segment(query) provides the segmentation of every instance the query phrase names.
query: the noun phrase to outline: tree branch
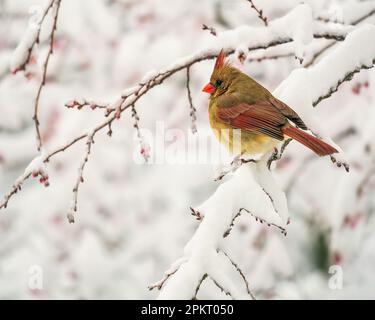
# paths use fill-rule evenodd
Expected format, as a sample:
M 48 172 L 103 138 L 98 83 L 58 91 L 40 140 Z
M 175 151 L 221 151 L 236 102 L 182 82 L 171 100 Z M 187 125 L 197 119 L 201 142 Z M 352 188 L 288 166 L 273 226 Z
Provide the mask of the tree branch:
M 109 114 L 105 120 L 98 124 L 87 133 L 83 133 L 73 138 L 65 144 L 43 154 L 43 162 L 48 162 L 53 157 L 66 150 L 78 142 L 92 134 L 94 134 L 106 127 L 110 127 L 113 122 L 126 110 L 134 105 L 139 99 L 153 88 L 163 83 L 168 78 L 180 71 L 189 68 L 193 65 L 202 61 L 215 58 L 218 54 L 221 48 L 214 49 L 204 49 L 182 59 L 157 73 L 146 76 L 138 85 L 127 90 L 124 93 L 115 103 L 107 107 Z M 249 43 L 248 47 L 248 51 L 267 48 L 293 41 L 293 39 L 284 33 L 280 35 L 272 31 L 273 37 L 267 37 L 262 41 L 257 40 Z M 334 88 L 331 88 L 328 93 L 324 94 L 315 101 L 314 105 L 327 98 L 338 89 L 342 82 L 350 80 L 353 74 L 362 69 L 372 67 L 363 65 L 349 72 L 345 78 L 339 81 Z M 5 195 L 4 200 L 0 205 L 0 209 L 4 207 L 4 203 L 8 204 L 9 200 L 16 192 L 18 183 L 15 183 L 11 190 Z M 233 45 L 225 48 L 226 54 L 233 54 L 236 49 Z M 253 28 L 251 32 L 268 32 L 269 28 L 263 27 L 261 28 Z M 29 171 L 21 177 L 21 184 L 30 177 Z M 225 36 L 223 31 L 217 38 L 223 34 Z
M 91 153 L 91 149 L 92 145 L 94 142 L 93 137 L 94 139 L 95 132 L 94 132 L 87 136 L 86 149 L 85 155 L 82 161 L 78 170 L 78 176 L 75 184 L 73 190 L 73 197 L 72 201 L 71 206 L 67 215 L 67 216 L 69 223 L 74 223 L 75 219 L 75 215 L 77 211 L 78 195 L 79 188 L 80 184 L 84 182 L 83 173 L 85 167 L 88 161 L 89 154 Z
M 235 263 L 225 251 L 221 250 L 218 251 L 222 253 L 223 253 L 230 262 L 236 269 L 240 275 L 244 282 L 246 287 L 246 289 L 248 293 L 251 297 L 253 300 L 257 300 L 256 299 L 254 295 L 251 291 L 249 285 L 249 284 L 244 274 L 237 264 Z
M 39 152 L 42 146 L 42 142 L 39 124 L 38 114 L 39 104 L 40 97 L 42 89 L 45 84 L 48 65 L 50 57 L 53 53 L 53 46 L 58 16 L 61 0 L 56 0 L 52 2 L 53 20 L 53 24 L 51 32 L 49 38 L 49 47 L 42 69 L 42 78 L 40 82 L 38 87 L 37 92 L 34 103 L 34 113 L 33 118 L 35 126 L 37 143 L 37 148 Z M 39 34 L 38 37 L 39 40 Z
M 259 19 L 261 19 L 265 26 L 268 26 L 268 19 L 267 17 L 263 15 L 263 11 L 262 9 L 258 9 L 254 4 L 252 0 L 246 0 L 251 4 L 251 8 L 255 10 L 257 14 Z
M 191 128 L 192 133 L 194 134 L 197 132 L 196 119 L 197 119 L 196 114 L 196 109 L 193 104 L 191 92 L 190 87 L 190 67 L 187 67 L 186 70 L 186 85 L 187 93 L 190 109 Z

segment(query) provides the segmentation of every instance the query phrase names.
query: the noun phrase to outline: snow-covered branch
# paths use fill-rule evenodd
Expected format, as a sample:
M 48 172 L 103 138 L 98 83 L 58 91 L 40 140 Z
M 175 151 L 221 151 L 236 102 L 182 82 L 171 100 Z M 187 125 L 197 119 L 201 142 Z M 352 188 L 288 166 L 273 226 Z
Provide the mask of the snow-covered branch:
M 67 106 L 81 108 L 85 106 L 105 111 L 105 117 L 91 129 L 76 136 L 64 144 L 48 150 L 36 157 L 15 182 L 0 204 L 0 209 L 5 208 L 12 197 L 30 177 L 40 175 L 42 184 L 48 185 L 48 176 L 44 167 L 52 158 L 68 149 L 80 141 L 86 140 L 86 150 L 74 185 L 72 207 L 69 217 L 70 222 L 74 219 L 72 213 L 77 211 L 78 190 L 83 180 L 83 171 L 87 163 L 92 144 L 92 138 L 103 129 L 112 134 L 112 125 L 128 108 L 132 112 L 135 129 L 139 130 L 138 117 L 135 106 L 149 91 L 180 71 L 186 71 L 186 88 L 191 111 L 193 111 L 192 96 L 190 89 L 190 67 L 196 63 L 216 57 L 222 47 L 228 55 L 241 52 L 245 56 L 250 52 L 262 48 L 269 48 L 287 44 L 291 46 L 293 55 L 299 58 L 304 58 L 306 46 L 321 37 L 345 41 L 317 64 L 308 69 L 297 69 L 275 90 L 274 94 L 297 110 L 312 130 L 328 141 L 332 142 L 312 113 L 313 107 L 328 97 L 345 81 L 349 81 L 352 75 L 360 70 L 372 67 L 375 56 L 375 46 L 372 41 L 375 35 L 375 27 L 366 25 L 358 28 L 339 24 L 318 22 L 313 19 L 310 7 L 306 5 L 299 5 L 287 15 L 279 19 L 269 22 L 267 27 L 257 28 L 246 26 L 218 33 L 204 48 L 171 64 L 166 68 L 159 71 L 151 71 L 135 86 L 126 90 L 114 103 L 108 104 L 87 100 L 73 99 Z M 267 167 L 270 154 L 255 162 L 241 163 L 230 178 L 219 186 L 214 194 L 201 205 L 192 210 L 201 221 L 198 228 L 185 248 L 184 255 L 167 271 L 162 279 L 150 287 L 161 289 L 159 299 L 180 298 L 189 299 L 196 296 L 202 282 L 210 279 L 227 294 L 236 299 L 250 299 L 254 298 L 241 267 L 223 251 L 222 244 L 240 211 L 249 213 L 261 222 L 278 227 L 284 233 L 289 220 L 286 198 Z M 363 43 L 368 44 L 364 49 Z
M 273 21 L 266 27 L 257 27 L 243 26 L 235 29 L 222 32 L 216 37 L 213 37 L 207 47 L 181 59 L 173 63 L 168 67 L 158 72 L 152 71 L 145 75 L 139 84 L 124 91 L 120 98 L 112 104 L 106 106 L 107 114 L 107 118 L 89 131 L 92 133 L 96 133 L 104 128 L 108 127 L 110 132 L 113 121 L 117 120 L 124 111 L 134 106 L 137 101 L 154 87 L 160 85 L 168 78 L 180 71 L 186 69 L 199 62 L 206 60 L 215 58 L 222 47 L 228 55 L 236 52 L 239 48 L 246 54 L 251 51 L 262 48 L 266 48 L 289 42 L 295 42 L 296 56 L 303 55 L 302 45 L 311 41 L 315 34 L 320 37 L 326 35 L 330 38 L 337 36 L 341 40 L 352 28 L 334 24 L 314 24 L 311 9 L 308 5 L 300 5 L 285 16 Z M 50 151 L 44 153 L 43 160 L 47 162 L 56 155 L 64 151 L 83 139 L 88 137 L 89 133 L 82 133 L 69 141 L 65 144 Z M 89 100 L 91 105 L 103 105 Z M 16 192 L 12 192 L 7 199 L 7 203 L 10 198 Z M 80 99 L 73 99 L 72 101 L 80 102 Z M 69 102 L 67 106 L 73 106 L 78 104 L 71 105 Z M 24 181 L 30 177 L 26 175 Z
M 153 71 L 148 73 L 137 86 L 127 89 L 117 101 L 110 105 L 104 105 L 90 101 L 90 105 L 106 107 L 107 118 L 96 126 L 88 133 L 82 133 L 63 145 L 44 153 L 43 161 L 47 162 L 56 155 L 64 151 L 83 139 L 88 137 L 91 133 L 95 134 L 104 128 L 108 127 L 111 133 L 111 124 L 127 109 L 133 107 L 139 99 L 155 86 L 162 84 L 164 80 L 181 71 L 199 62 L 216 57 L 222 46 L 227 54 L 232 54 L 245 45 L 247 53 L 253 50 L 275 46 L 280 44 L 292 42 L 296 43 L 296 55 L 301 54 L 302 44 L 311 41 L 314 36 L 342 39 L 353 28 L 336 24 L 314 24 L 310 7 L 306 5 L 300 5 L 283 17 L 273 21 L 266 27 L 253 27 L 245 26 L 220 33 L 207 47 L 193 54 L 178 60 L 165 69 L 158 72 Z M 364 53 L 358 56 L 361 47 L 358 43 L 365 40 L 373 31 L 371 26 L 366 26 L 360 37 L 352 35 L 342 51 L 347 52 L 348 48 L 355 51 L 350 60 L 343 65 L 336 60 L 326 64 L 319 71 L 309 70 L 296 70 L 289 79 L 295 78 L 296 73 L 300 73 L 302 77 L 299 82 L 294 82 L 294 86 L 310 82 L 307 73 L 315 73 L 319 75 L 325 70 L 336 67 L 337 72 L 331 72 L 327 80 L 331 83 L 328 91 L 323 88 L 319 76 L 315 78 L 316 88 L 322 88 L 314 93 L 314 105 L 326 98 L 336 91 L 342 82 L 350 80 L 350 75 L 362 69 L 371 67 L 375 54 L 371 53 L 372 46 L 368 46 L 365 56 L 367 60 L 359 66 L 356 62 Z M 1 210 L 18 189 L 17 184 L 7 194 L 0 206 Z M 293 106 L 306 105 L 306 101 L 302 104 L 291 100 L 292 95 L 288 95 L 284 100 Z M 25 172 L 21 179 L 22 183 L 30 177 L 29 172 Z M 80 104 L 78 99 L 74 99 L 74 104 L 68 103 L 70 107 Z M 56 19 L 60 1 L 57 1 L 55 9 Z M 357 42 L 357 50 L 351 47 L 353 41 Z M 346 70 L 344 74 L 337 77 L 342 70 Z M 287 80 L 279 87 L 286 87 Z M 343 60 L 342 52 L 339 59 Z M 319 135 L 321 130 L 315 130 Z M 359 34 L 357 30 L 352 34 Z M 309 127 L 314 129 L 314 124 Z M 294 87 L 288 85 L 288 89 Z M 301 94 L 294 97 L 302 97 Z M 85 99 L 83 105 L 87 104 Z M 295 30 L 303 30 L 298 32 Z
M 83 159 L 79 167 L 78 172 L 78 176 L 75 184 L 73 188 L 73 197 L 69 212 L 68 212 L 67 216 L 70 223 L 74 223 L 75 219 L 74 218 L 76 211 L 77 213 L 78 193 L 80 184 L 84 182 L 83 173 L 85 167 L 88 161 L 88 158 L 91 152 L 92 145 L 94 142 L 94 138 L 95 132 L 92 133 L 87 136 L 86 147 L 86 151 Z
M 40 124 L 38 114 L 42 89 L 45 84 L 46 80 L 48 64 L 51 56 L 53 52 L 53 48 L 59 10 L 60 8 L 61 0 L 52 0 L 47 3 L 45 8 L 42 12 L 41 18 L 35 22 L 31 22 L 28 29 L 13 55 L 11 63 L 11 69 L 13 73 L 20 71 L 25 69 L 30 60 L 33 49 L 40 41 L 41 26 L 50 11 L 53 20 L 52 27 L 49 33 L 48 42 L 48 51 L 44 59 L 42 66 L 42 75 L 39 83 L 34 102 L 34 106 L 33 119 L 36 133 L 37 147 L 38 151 L 40 151 L 42 146 L 42 140 L 40 130 Z
M 231 179 L 220 185 L 212 196 L 200 206 L 194 209 L 202 217 L 200 225 L 184 249 L 184 256 L 185 261 L 165 283 L 159 296 L 160 299 L 186 299 L 196 296 L 196 288 L 200 287 L 200 282 L 215 269 L 214 279 L 226 279 L 225 270 L 216 260 L 215 250 L 220 250 L 223 236 L 228 234 L 239 211 L 244 209 L 260 218 L 284 229 L 288 222 L 288 212 L 286 198 L 284 193 L 273 179 L 270 171 L 267 170 L 268 155 L 264 155 L 261 161 L 240 166 Z M 286 101 L 289 105 L 298 106 L 297 110 L 310 128 L 332 143 L 331 139 L 326 135 L 321 134 L 322 129 L 311 113 L 312 107 L 328 97 L 335 92 L 342 82 L 350 80 L 350 75 L 362 69 L 372 67 L 375 55 L 375 45 L 370 45 L 365 48 L 361 47 L 360 43 L 368 43 L 375 34 L 375 27 L 366 25 L 350 33 L 344 42 L 316 65 L 309 69 L 297 69 L 275 90 L 275 95 Z M 230 282 L 227 288 L 231 288 Z M 218 276 L 219 271 L 223 272 Z

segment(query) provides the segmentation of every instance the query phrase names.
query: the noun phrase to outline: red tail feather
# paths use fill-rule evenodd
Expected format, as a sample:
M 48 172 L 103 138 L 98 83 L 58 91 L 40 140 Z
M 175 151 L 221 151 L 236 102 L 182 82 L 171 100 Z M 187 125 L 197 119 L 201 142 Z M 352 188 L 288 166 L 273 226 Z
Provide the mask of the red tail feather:
M 336 149 L 323 141 L 307 133 L 302 130 L 292 126 L 289 126 L 283 129 L 283 133 L 293 139 L 294 139 L 307 147 L 316 153 L 317 155 L 322 156 L 333 154 L 338 152 Z

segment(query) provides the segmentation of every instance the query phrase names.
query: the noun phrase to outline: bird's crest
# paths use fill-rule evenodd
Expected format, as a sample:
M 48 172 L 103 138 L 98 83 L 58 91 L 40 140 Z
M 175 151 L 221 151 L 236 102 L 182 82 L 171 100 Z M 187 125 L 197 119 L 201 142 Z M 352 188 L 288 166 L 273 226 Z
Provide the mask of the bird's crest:
M 217 57 L 214 68 L 214 70 L 216 70 L 220 69 L 224 66 L 225 62 L 225 54 L 223 49 L 222 48 L 218 56 Z

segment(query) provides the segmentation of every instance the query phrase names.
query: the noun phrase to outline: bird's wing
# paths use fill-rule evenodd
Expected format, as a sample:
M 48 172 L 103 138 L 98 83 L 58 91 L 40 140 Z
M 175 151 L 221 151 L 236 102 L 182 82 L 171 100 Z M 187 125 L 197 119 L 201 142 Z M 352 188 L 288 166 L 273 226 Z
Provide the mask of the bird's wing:
M 303 121 L 296 112 L 287 105 L 281 101 L 273 97 L 269 97 L 269 102 L 276 108 L 286 117 L 300 128 L 304 130 L 308 129 L 304 122 Z
M 222 107 L 218 106 L 216 113 L 218 120 L 228 124 L 234 128 L 256 133 L 261 133 L 282 141 L 284 138 L 282 131 L 283 126 L 287 123 L 287 119 L 280 110 L 278 110 L 269 100 L 250 105 L 245 103 L 238 104 L 228 107 Z

